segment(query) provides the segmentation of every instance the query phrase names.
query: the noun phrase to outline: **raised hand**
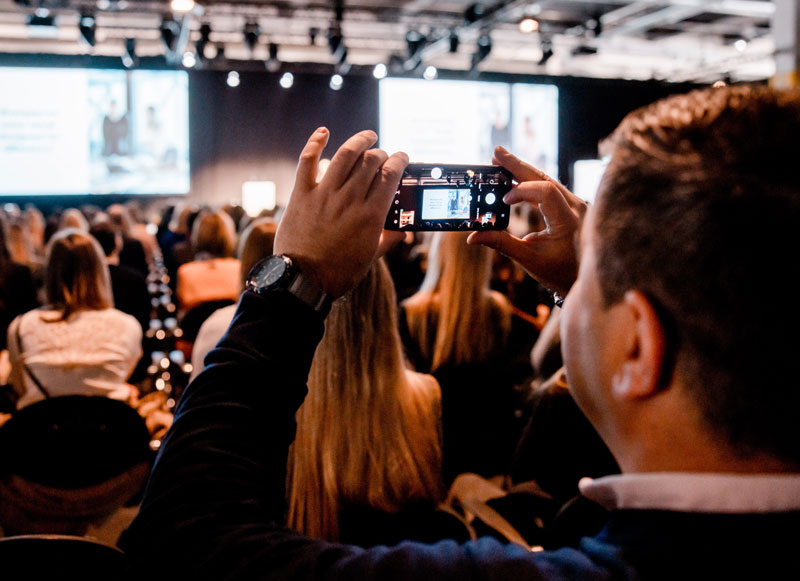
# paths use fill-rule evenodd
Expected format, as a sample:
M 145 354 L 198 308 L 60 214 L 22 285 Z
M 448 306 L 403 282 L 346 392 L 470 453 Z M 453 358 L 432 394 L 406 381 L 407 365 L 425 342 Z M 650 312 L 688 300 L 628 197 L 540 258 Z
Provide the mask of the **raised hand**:
M 576 238 L 586 211 L 586 204 L 563 186 L 539 170 L 517 158 L 502 147 L 497 147 L 492 163 L 506 167 L 518 182 L 503 199 L 508 204 L 524 202 L 534 205 L 543 216 L 546 227 L 543 231 L 531 233 L 522 238 L 516 237 L 505 231 L 486 231 L 474 232 L 468 239 L 468 243 L 486 245 L 517 261 L 535 278 L 548 288 L 566 295 L 577 275 L 578 261 L 576 246 Z
M 359 281 L 376 257 L 385 219 L 408 159 L 402 152 L 390 156 L 380 149 L 369 149 L 377 142 L 377 135 L 372 131 L 361 131 L 347 140 L 334 155 L 322 180 L 317 184 L 316 177 L 320 158 L 330 135 L 326 128 L 319 128 L 310 137 L 300 156 L 295 185 L 275 239 L 275 253 L 289 254 L 304 274 L 314 278 L 322 289 L 333 297 L 342 295 Z

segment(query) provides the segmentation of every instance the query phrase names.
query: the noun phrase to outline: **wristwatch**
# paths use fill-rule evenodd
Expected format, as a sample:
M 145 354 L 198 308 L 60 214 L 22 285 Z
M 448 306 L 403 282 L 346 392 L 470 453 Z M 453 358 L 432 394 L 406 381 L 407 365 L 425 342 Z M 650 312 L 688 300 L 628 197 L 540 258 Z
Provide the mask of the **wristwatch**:
M 327 315 L 331 308 L 332 298 L 318 287 L 316 283 L 299 271 L 289 256 L 283 254 L 269 256 L 255 264 L 248 274 L 246 288 L 261 295 L 278 290 L 284 290 L 294 295 L 323 316 Z

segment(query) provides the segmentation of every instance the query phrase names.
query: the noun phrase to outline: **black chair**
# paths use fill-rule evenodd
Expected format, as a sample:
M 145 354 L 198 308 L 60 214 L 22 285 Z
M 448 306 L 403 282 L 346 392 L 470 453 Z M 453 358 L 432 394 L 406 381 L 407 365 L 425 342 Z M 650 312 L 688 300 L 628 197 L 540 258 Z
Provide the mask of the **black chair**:
M 0 538 L 0 558 L 3 579 L 9 581 L 40 579 L 80 579 L 84 581 L 116 581 L 129 579 L 124 552 L 116 548 L 85 537 L 41 534 L 43 535 L 28 535 Z
M 99 396 L 72 395 L 42 400 L 20 410 L 0 429 L 0 526 L 10 535 L 40 533 L 83 534 L 90 525 L 110 515 L 141 491 L 148 475 L 153 453 L 149 446 L 150 436 L 144 421 L 134 409 L 122 402 Z

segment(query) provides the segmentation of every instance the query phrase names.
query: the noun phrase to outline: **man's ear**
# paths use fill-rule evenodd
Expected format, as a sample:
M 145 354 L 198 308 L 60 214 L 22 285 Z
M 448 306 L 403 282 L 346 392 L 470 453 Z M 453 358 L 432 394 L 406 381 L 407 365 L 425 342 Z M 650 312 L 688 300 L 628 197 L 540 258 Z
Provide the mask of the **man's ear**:
M 665 364 L 666 344 L 665 332 L 655 307 L 644 294 L 636 290 L 628 290 L 619 306 L 623 307 L 627 338 L 624 359 L 612 380 L 612 387 L 616 396 L 621 399 L 636 399 L 650 397 L 657 394 L 663 387 L 662 369 Z

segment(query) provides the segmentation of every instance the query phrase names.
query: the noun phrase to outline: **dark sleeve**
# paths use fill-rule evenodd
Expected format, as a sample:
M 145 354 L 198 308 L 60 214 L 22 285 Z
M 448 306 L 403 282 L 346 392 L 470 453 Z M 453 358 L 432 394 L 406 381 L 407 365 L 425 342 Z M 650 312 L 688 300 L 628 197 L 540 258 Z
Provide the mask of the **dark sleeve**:
M 367 550 L 312 540 L 282 528 L 287 451 L 295 432 L 294 414 L 306 392 L 305 383 L 315 349 L 324 329 L 319 316 L 292 295 L 276 293 L 265 298 L 245 291 L 227 334 L 207 357 L 207 367 L 186 390 L 176 412 L 175 423 L 163 443 L 143 498 L 140 513 L 120 543 L 130 558 L 136 578 L 205 579 L 324 579 L 504 579 L 521 574 L 532 580 L 554 565 L 551 558 L 486 539 L 462 545 L 447 540 L 434 545 L 403 543 L 392 549 L 380 547 Z

